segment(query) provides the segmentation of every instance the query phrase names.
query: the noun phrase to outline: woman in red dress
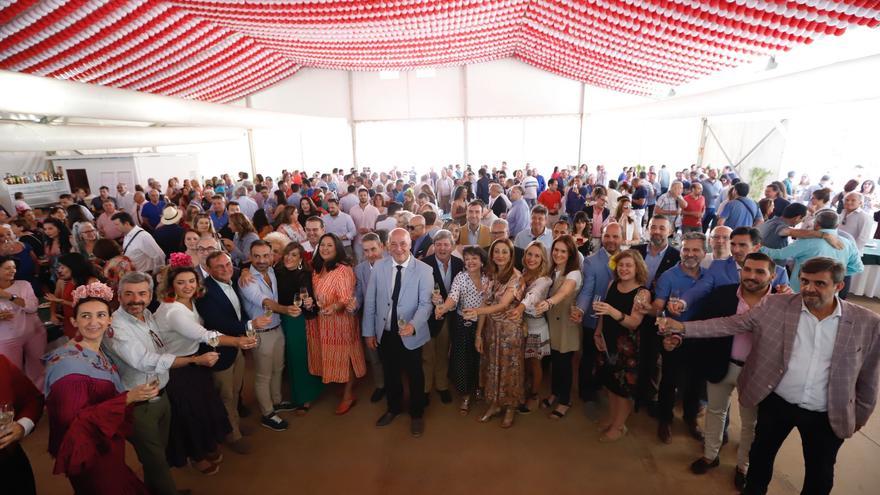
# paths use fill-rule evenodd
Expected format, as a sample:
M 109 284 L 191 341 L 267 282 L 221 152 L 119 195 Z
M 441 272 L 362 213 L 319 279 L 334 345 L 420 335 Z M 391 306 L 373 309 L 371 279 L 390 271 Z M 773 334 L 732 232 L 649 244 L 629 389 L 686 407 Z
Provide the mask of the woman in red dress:
M 125 462 L 125 439 L 131 428 L 131 405 L 155 397 L 159 391 L 157 386 L 139 385 L 128 391 L 124 390 L 120 377 L 115 367 L 102 351 L 101 342 L 111 322 L 109 302 L 113 295 L 109 287 L 100 282 L 78 287 L 73 291 L 74 309 L 73 323 L 77 331 L 76 338 L 47 355 L 46 385 L 47 407 L 49 418 L 49 452 L 55 459 L 54 474 L 66 474 L 76 494 L 103 495 L 149 495 L 147 489 Z

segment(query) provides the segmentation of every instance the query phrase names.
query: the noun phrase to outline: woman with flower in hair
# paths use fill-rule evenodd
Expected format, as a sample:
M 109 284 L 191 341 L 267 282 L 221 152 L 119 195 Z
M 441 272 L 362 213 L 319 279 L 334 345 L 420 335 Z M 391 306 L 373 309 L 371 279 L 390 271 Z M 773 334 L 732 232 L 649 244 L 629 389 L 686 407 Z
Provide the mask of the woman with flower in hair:
M 66 253 L 57 258 L 57 280 L 54 294 L 47 294 L 46 299 L 52 303 L 50 310 L 50 318 L 54 323 L 62 324 L 64 335 L 69 338 L 73 338 L 76 332 L 73 322 L 73 311 L 74 301 L 72 294 L 75 288 L 82 285 L 94 283 L 99 281 L 95 274 L 95 267 L 87 261 L 83 255 L 76 253 Z
M 148 495 L 147 489 L 125 462 L 125 439 L 131 427 L 131 405 L 151 399 L 160 392 L 156 385 L 143 384 L 126 391 L 115 366 L 104 354 L 101 344 L 111 322 L 109 301 L 113 298 L 112 290 L 101 282 L 76 287 L 72 294 L 74 311 L 72 321 L 77 333 L 76 338 L 46 356 L 46 403 L 49 419 L 49 452 L 55 459 L 54 473 L 67 475 L 75 493 L 95 495 Z
M 172 253 L 170 266 L 166 268 L 159 289 L 159 296 L 164 299 L 155 314 L 160 331 L 158 337 L 166 353 L 182 357 L 193 357 L 196 361 L 193 365 L 172 368 L 166 389 L 171 406 L 172 415 L 167 452 L 169 465 L 176 467 L 186 466 L 188 458 L 194 468 L 206 475 L 217 474 L 222 457 L 217 448 L 231 431 L 224 405 L 213 383 L 211 368 L 218 360 L 216 346 L 229 346 L 247 350 L 256 346 L 256 340 L 248 336 L 234 337 L 205 329 L 193 301 L 204 293 L 198 272 L 187 253 Z

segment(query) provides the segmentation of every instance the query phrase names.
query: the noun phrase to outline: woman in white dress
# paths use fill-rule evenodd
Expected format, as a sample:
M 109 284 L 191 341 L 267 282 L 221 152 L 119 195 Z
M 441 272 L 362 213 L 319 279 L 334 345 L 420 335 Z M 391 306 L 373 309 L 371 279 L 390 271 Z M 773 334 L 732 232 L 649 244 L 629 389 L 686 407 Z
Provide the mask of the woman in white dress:
M 547 276 L 549 265 L 547 252 L 545 247 L 541 241 L 533 241 L 527 247 L 523 256 L 524 269 L 522 282 L 525 287 L 525 294 L 522 302 L 516 310 L 523 312 L 528 334 L 526 338 L 525 349 L 526 370 L 528 375 L 526 385 L 527 389 L 526 402 L 517 410 L 521 413 L 528 413 L 536 408 L 538 400 L 538 394 L 543 378 L 542 359 L 550 354 L 550 336 L 548 324 L 545 314 L 536 308 L 537 304 L 545 300 L 553 281 Z
M 211 367 L 190 365 L 171 369 L 166 390 L 172 410 L 172 416 L 167 451 L 169 466 L 180 467 L 186 465 L 188 459 L 196 469 L 206 475 L 217 474 L 222 457 L 217 447 L 224 441 L 231 430 L 224 405 L 214 385 Z M 159 292 L 163 300 L 155 315 L 160 331 L 154 339 L 164 352 L 180 356 L 211 354 L 214 364 L 217 359 L 216 348 L 220 345 L 245 349 L 254 347 L 257 341 L 252 337 L 233 337 L 205 329 L 193 301 L 204 292 L 197 269 L 193 267 L 188 255 L 174 252 Z

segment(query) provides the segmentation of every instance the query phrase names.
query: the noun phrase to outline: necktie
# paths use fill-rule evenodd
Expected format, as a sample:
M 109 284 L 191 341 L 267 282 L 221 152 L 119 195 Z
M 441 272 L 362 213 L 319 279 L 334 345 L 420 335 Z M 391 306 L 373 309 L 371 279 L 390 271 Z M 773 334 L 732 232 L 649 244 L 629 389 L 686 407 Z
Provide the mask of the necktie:
M 399 331 L 397 312 L 397 307 L 401 286 L 401 274 L 403 266 L 401 265 L 394 266 L 397 270 L 395 276 L 392 294 L 391 326 L 390 324 L 391 331 L 395 333 Z

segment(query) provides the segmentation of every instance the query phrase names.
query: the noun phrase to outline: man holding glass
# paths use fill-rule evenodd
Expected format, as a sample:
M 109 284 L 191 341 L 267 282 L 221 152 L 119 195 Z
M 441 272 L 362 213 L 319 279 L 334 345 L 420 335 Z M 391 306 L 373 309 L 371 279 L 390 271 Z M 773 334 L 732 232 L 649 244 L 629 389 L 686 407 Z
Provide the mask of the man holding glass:
M 584 330 L 583 335 L 582 357 L 580 363 L 578 388 L 582 399 L 586 401 L 598 401 L 598 391 L 601 386 L 597 376 L 592 372 L 596 358 L 596 348 L 593 342 L 593 338 L 598 320 L 592 309 L 592 305 L 595 297 L 604 298 L 607 289 L 612 277 L 612 272 L 608 265 L 610 258 L 619 252 L 622 239 L 622 226 L 617 223 L 610 223 L 604 227 L 601 238 L 602 246 L 596 253 L 584 259 L 582 269 L 584 283 L 576 299 L 576 305 L 572 308 L 570 318 L 575 322 L 580 322 Z
M 151 302 L 153 291 L 153 280 L 149 275 L 139 272 L 129 272 L 120 281 L 118 291 L 120 306 L 113 314 L 112 331 L 104 340 L 108 352 L 116 364 L 124 386 L 129 390 L 139 385 L 157 382 L 159 392 L 156 398 L 133 405 L 134 428 L 130 440 L 144 469 L 144 480 L 151 492 L 158 495 L 174 495 L 178 494 L 166 457 L 166 451 L 171 422 L 171 406 L 164 389 L 168 382 L 170 369 L 191 364 L 211 366 L 210 356 L 178 357 L 166 351 L 158 324 L 150 310 L 146 309 Z
M 406 372 L 409 378 L 411 433 L 414 437 L 420 437 L 424 431 L 424 375 L 422 365 L 422 347 L 430 338 L 428 319 L 433 311 L 432 296 L 434 281 L 431 267 L 413 257 L 410 252 L 411 240 L 406 230 L 398 228 L 390 232 L 388 245 L 391 256 L 375 263 L 365 297 L 362 331 L 369 347 L 378 350 L 383 365 L 388 409 L 375 424 L 379 427 L 388 426 L 402 411 L 403 394 L 401 373 Z
M 262 239 L 251 243 L 250 252 L 252 282 L 246 284 L 240 278 L 239 287 L 242 301 L 248 314 L 269 316 L 269 322 L 263 326 L 252 325 L 253 330 L 259 337 L 259 344 L 254 353 L 256 371 L 254 388 L 256 398 L 262 413 L 261 425 L 275 431 L 285 431 L 289 424 L 278 416 L 278 412 L 295 410 L 295 406 L 290 401 L 282 401 L 281 390 L 282 373 L 284 366 L 285 337 L 280 327 L 281 322 L 279 313 L 284 313 L 294 317 L 301 315 L 301 309 L 295 306 L 283 306 L 278 303 L 278 284 L 272 264 L 273 256 L 271 245 Z

